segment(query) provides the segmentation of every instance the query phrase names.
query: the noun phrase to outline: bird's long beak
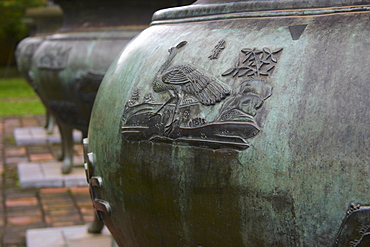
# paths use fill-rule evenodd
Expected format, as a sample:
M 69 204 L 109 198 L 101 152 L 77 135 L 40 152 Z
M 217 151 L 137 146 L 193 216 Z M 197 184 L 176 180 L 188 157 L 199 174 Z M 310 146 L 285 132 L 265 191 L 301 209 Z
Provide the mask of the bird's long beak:
M 186 45 L 187 43 L 187 41 L 183 41 L 181 42 L 175 46 L 177 47 L 175 48 L 179 48 L 178 49 Z
M 174 47 L 171 47 L 168 51 L 171 55 L 176 49 L 176 51 L 180 48 L 186 45 L 187 43 L 187 41 L 183 41 L 181 42 Z

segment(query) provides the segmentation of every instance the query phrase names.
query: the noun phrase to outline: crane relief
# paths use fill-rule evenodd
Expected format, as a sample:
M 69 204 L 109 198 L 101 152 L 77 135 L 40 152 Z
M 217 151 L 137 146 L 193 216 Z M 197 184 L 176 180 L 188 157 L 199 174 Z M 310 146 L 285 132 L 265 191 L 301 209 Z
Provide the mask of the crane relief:
M 255 119 L 256 114 L 267 98 L 271 95 L 272 87 L 267 83 L 266 78 L 273 70 L 277 61 L 276 56 L 282 49 L 272 51 L 267 47 L 261 52 L 255 49 L 245 49 L 241 50 L 248 57 L 244 61 L 229 69 L 219 76 L 215 76 L 191 64 L 185 63 L 173 63 L 174 58 L 187 45 L 187 41 L 183 41 L 168 50 L 168 57 L 158 70 L 151 83 L 151 91 L 142 93 L 140 88 L 135 88 L 127 102 L 122 117 L 122 137 L 128 141 L 139 141 L 148 140 L 153 142 L 180 143 L 214 149 L 223 148 L 229 148 L 243 150 L 249 147 L 247 139 L 257 135 L 260 129 Z M 232 88 L 220 79 L 230 75 L 239 79 L 246 75 L 236 87 Z M 164 102 L 156 102 L 156 96 L 166 96 Z M 274 64 L 267 67 L 270 62 Z M 242 64 L 248 62 L 247 66 Z M 222 39 L 222 44 L 226 43 Z

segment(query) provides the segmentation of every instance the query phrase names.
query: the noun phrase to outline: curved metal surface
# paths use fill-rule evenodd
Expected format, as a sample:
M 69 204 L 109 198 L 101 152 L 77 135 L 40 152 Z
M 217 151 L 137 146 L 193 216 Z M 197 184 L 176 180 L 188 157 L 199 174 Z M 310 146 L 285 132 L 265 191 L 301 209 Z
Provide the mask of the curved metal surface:
M 330 246 L 346 231 L 340 230 L 348 205 L 354 201 L 368 205 L 369 171 L 369 84 L 370 72 L 366 69 L 370 62 L 368 54 L 370 17 L 369 2 L 362 1 L 363 7 L 361 11 L 336 12 L 338 5 L 319 14 L 227 18 L 199 19 L 193 22 L 175 19 L 159 23 L 157 17 L 168 12 L 191 18 L 193 6 L 157 12 L 154 24 L 145 30 L 130 43 L 111 66 L 99 90 L 92 113 L 89 130 L 89 150 L 94 158 L 90 162 L 88 174 L 92 177 L 100 177 L 104 184 L 95 194 L 95 199 L 109 207 L 109 214 L 103 214 L 105 222 L 120 246 Z M 203 17 L 213 13 L 214 4 L 196 6 Z M 230 7 L 242 13 L 251 1 L 230 3 Z M 340 240 L 346 246 L 359 238 Z M 366 213 L 360 223 L 369 224 Z M 351 1 L 341 1 L 345 5 L 356 4 Z M 252 4 L 257 9 L 260 5 L 257 1 Z M 368 241 L 366 229 L 363 242 Z M 310 1 L 317 4 L 325 1 Z

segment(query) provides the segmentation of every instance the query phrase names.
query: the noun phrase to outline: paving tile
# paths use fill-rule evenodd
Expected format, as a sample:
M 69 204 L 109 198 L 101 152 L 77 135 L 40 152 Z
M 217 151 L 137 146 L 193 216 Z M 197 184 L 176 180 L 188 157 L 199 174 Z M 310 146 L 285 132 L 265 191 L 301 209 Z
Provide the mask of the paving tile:
M 95 218 L 95 216 L 93 215 L 83 215 L 83 221 L 86 222 L 93 222 Z
M 27 230 L 26 235 L 26 239 L 27 247 L 49 247 L 53 246 L 54 247 L 66 247 L 66 244 L 62 229 L 57 229 L 47 228 L 45 229 L 35 229 Z
M 22 207 L 8 207 L 6 213 L 8 217 L 12 217 L 27 216 L 33 216 L 42 217 L 42 215 L 41 208 L 38 206 L 24 206 Z
M 61 187 L 63 186 L 63 182 L 61 178 L 59 178 L 45 179 L 45 175 L 39 163 L 22 163 L 18 164 L 18 175 L 21 188 L 31 188 L 52 187 Z
M 52 222 L 50 225 L 50 227 L 66 227 L 74 225 L 81 224 L 81 222 L 77 221 L 79 222 L 73 221 L 65 221 L 63 222 Z
M 61 162 L 51 161 L 49 162 L 32 162 L 22 163 L 18 164 L 18 175 L 21 188 L 33 188 L 52 187 L 87 186 L 85 171 L 82 167 L 75 167 L 70 174 L 61 174 Z
M 88 237 L 95 236 L 101 236 L 106 235 L 104 236 L 109 236 L 111 235 L 107 228 L 105 226 L 102 230 L 102 233 L 100 234 L 89 234 L 87 230 L 88 226 L 89 225 L 81 225 L 79 226 L 67 227 L 63 228 L 63 232 L 65 233 L 66 239 L 70 240 L 77 239 L 78 239 L 82 236 L 90 236 Z
M 62 163 L 60 162 L 39 162 L 39 164 L 43 172 L 44 176 L 44 178 L 48 179 L 52 179 L 56 178 L 58 179 L 62 179 L 64 176 L 61 171 L 61 167 Z M 65 176 L 73 176 L 74 174 L 73 172 L 67 175 Z
M 9 247 L 30 247 L 26 238 L 26 230 L 54 226 L 71 226 L 85 224 L 94 221 L 94 211 L 90 198 L 83 167 L 83 147 L 81 143 L 81 138 L 75 138 L 73 157 L 75 166 L 71 175 L 61 175 L 61 162 L 54 161 L 61 152 L 60 136 L 57 129 L 52 135 L 45 135 L 46 131 L 43 126 L 45 122 L 45 116 L 18 117 L 0 118 L 0 151 L 0 173 L 5 175 L 0 177 L 0 185 L 2 185 L 2 193 L 0 193 L 0 237 L 1 241 L 0 246 Z M 60 234 L 49 233 L 47 236 L 37 237 L 40 242 L 33 246 L 38 246 L 69 247 L 67 246 L 93 247 L 95 242 L 99 246 L 111 246 L 100 239 L 88 233 L 85 225 L 80 235 L 87 238 L 77 236 L 67 243 L 67 239 L 62 230 L 62 234 L 66 243 L 62 243 L 56 239 Z M 33 187 L 23 188 L 18 185 L 30 183 Z M 111 240 L 108 230 L 106 240 Z M 23 145 L 19 145 L 18 141 L 23 139 Z M 49 187 L 51 186 L 69 186 L 67 187 Z M 41 189 L 40 186 L 49 186 Z M 38 182 L 34 182 L 38 178 Z
M 28 160 L 28 158 L 26 157 L 8 157 L 5 159 L 5 163 L 8 164 L 15 164 L 25 162 L 29 161 Z
M 7 217 L 6 219 L 9 224 L 20 226 L 30 225 L 30 224 L 42 222 L 42 221 L 41 217 L 35 216 L 19 216 L 17 217 Z
M 32 180 L 23 180 L 21 183 L 21 187 L 24 188 L 33 188 L 50 187 L 60 187 L 64 186 L 63 183 L 63 181 L 58 179 L 56 180 L 46 180 L 44 179 L 40 181 Z
M 104 228 L 101 234 L 89 234 L 87 231 L 87 226 L 82 226 L 84 227 L 66 227 L 64 231 L 64 234 L 67 244 L 68 247 L 83 247 L 81 246 L 96 247 L 106 246 L 110 247 L 112 244 L 112 238 L 107 228 Z
M 27 149 L 30 154 L 41 154 L 48 153 L 50 150 L 48 145 L 35 145 L 31 146 L 27 146 Z
M 11 199 L 24 198 L 35 197 L 36 195 L 37 190 L 35 189 L 21 189 L 18 187 L 13 187 L 11 188 L 6 188 L 5 192 L 6 198 L 7 200 Z
M 16 128 L 21 126 L 20 119 L 16 118 L 6 118 L 4 121 L 4 125 L 5 129 L 11 129 Z
M 72 198 L 68 192 L 64 193 L 56 194 L 40 194 L 40 197 L 43 203 L 49 204 L 54 206 L 55 207 L 61 207 L 65 205 L 70 201 L 72 204 L 73 202 Z M 63 204 L 58 204 L 58 203 L 62 203 Z
M 5 150 L 5 156 L 25 156 L 26 154 L 26 148 L 24 147 L 18 147 L 14 148 L 9 148 Z
M 72 212 L 71 214 L 66 213 L 62 215 L 48 215 L 50 218 L 52 224 L 54 225 L 58 223 L 63 223 L 63 225 L 72 225 L 81 224 L 83 223 L 79 216 L 77 210 L 76 212 Z M 69 223 L 70 222 L 72 223 Z
M 86 186 L 87 184 L 87 182 L 85 181 L 80 180 L 82 179 L 66 179 L 64 185 L 65 186 L 69 187 L 70 186 Z
M 74 194 L 89 194 L 89 190 L 88 187 L 70 187 L 69 190 Z
M 40 125 L 38 120 L 32 117 L 23 117 L 21 120 L 22 127 L 23 126 L 34 127 L 38 127 Z
M 24 206 L 38 205 L 38 201 L 36 197 L 31 197 L 29 198 L 23 198 L 11 199 L 7 199 L 5 203 L 7 207 L 11 207 Z
M 46 209 L 44 210 L 59 210 L 64 209 L 70 207 L 74 207 L 76 206 L 73 199 L 70 197 L 66 195 L 63 195 L 59 196 L 53 196 L 55 197 L 48 196 L 50 197 L 40 196 L 43 204 L 42 206 Z
M 44 176 L 42 169 L 42 168 L 39 163 L 23 162 L 17 165 L 18 176 L 20 180 L 21 184 L 23 180 L 39 179 L 41 180 Z
M 54 156 L 50 153 L 44 153 L 42 154 L 30 154 L 29 158 L 31 162 L 46 161 L 50 161 L 55 159 Z
M 72 217 L 78 216 L 79 211 L 78 210 L 77 208 L 66 208 L 68 209 L 59 210 L 55 210 L 50 212 L 49 215 L 54 217 L 55 216 L 59 217 L 60 216 L 74 216 Z
M 55 200 L 54 204 L 52 201 L 46 202 L 48 201 L 43 200 L 42 207 L 43 211 L 44 209 L 45 214 L 50 214 L 47 212 L 52 212 L 60 210 L 68 209 L 74 207 L 73 201 L 69 200 L 64 201 L 60 200 Z M 58 204 L 60 205 L 57 205 Z
M 25 239 L 24 241 L 25 235 L 23 232 L 19 232 L 14 234 L 5 233 L 2 241 L 4 245 L 4 247 L 23 247 L 24 245 Z
M 108 246 L 106 247 L 112 246 L 112 237 L 110 236 L 98 236 L 94 235 L 87 238 L 83 238 L 72 240 L 68 240 L 68 247 L 80 247 L 84 246 L 91 247 L 97 247 Z
M 60 143 L 61 143 L 61 138 L 59 132 L 57 128 L 54 130 L 52 134 L 47 134 L 46 128 L 42 127 L 26 127 L 24 128 L 15 128 L 14 131 L 14 135 L 16 142 L 18 146 L 29 145 Z M 82 138 L 82 134 L 81 131 L 75 130 L 73 132 L 73 137 L 75 142 L 81 142 Z
M 94 212 L 94 209 L 91 202 L 90 201 L 90 205 L 88 207 L 84 207 L 80 208 L 80 212 L 83 214 L 87 214 L 91 215 L 91 212 Z
M 44 219 L 48 226 L 51 226 L 52 222 L 51 217 L 49 215 L 45 215 L 44 218 Z
M 50 226 L 60 226 L 82 224 L 84 219 L 80 216 L 79 210 L 73 200 L 69 192 L 69 190 L 59 191 L 59 193 L 51 193 L 50 189 L 48 189 L 48 193 L 40 192 L 40 196 L 43 210 L 44 210 L 45 218 L 46 223 Z
M 89 194 L 89 197 L 86 201 L 82 202 L 77 200 L 79 199 L 75 200 L 77 201 L 77 205 L 82 209 L 80 210 L 88 210 L 91 206 L 92 208 L 92 204 L 91 199 Z
M 51 194 L 62 193 L 66 193 L 70 190 L 67 188 L 42 188 L 41 190 L 40 188 L 40 193 L 45 194 Z

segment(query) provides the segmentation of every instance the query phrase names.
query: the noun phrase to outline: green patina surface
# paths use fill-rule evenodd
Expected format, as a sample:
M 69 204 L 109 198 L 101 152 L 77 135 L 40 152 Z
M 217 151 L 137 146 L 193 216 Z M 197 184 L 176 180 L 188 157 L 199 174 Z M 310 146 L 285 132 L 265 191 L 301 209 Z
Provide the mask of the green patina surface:
M 133 246 L 283 246 L 331 246 L 350 202 L 370 203 L 367 192 L 370 185 L 368 179 L 369 149 L 369 89 L 368 85 L 370 58 L 367 54 L 369 45 L 369 12 L 334 15 L 275 18 L 223 20 L 208 22 L 187 23 L 179 25 L 154 25 L 141 34 L 127 47 L 110 68 L 101 86 L 94 106 L 89 133 L 90 149 L 97 156 L 95 175 L 102 176 L 106 182 L 100 196 L 111 204 L 112 212 L 106 223 Z M 275 69 L 268 80 L 273 89 L 271 97 L 266 100 L 255 117 L 261 131 L 254 137 L 249 139 L 250 147 L 243 151 L 194 147 L 188 144 L 161 144 L 148 141 L 130 142 L 123 140 L 121 134 L 122 114 L 129 99 L 137 87 L 144 92 L 151 92 L 153 77 L 169 55 L 167 50 L 185 39 L 188 43 L 173 60 L 173 64 L 189 63 L 216 76 L 233 89 L 246 78 L 224 77 L 222 73 L 235 64 L 241 49 L 267 47 L 274 49 L 283 48 Z M 220 39 L 226 40 L 225 48 L 218 59 L 212 61 L 207 57 Z M 299 40 L 293 40 L 288 27 L 303 24 L 307 26 Z M 208 119 L 214 119 L 220 108 L 217 104 L 208 108 L 204 116 Z M 158 102 L 164 102 L 169 96 L 168 92 L 153 94 Z

